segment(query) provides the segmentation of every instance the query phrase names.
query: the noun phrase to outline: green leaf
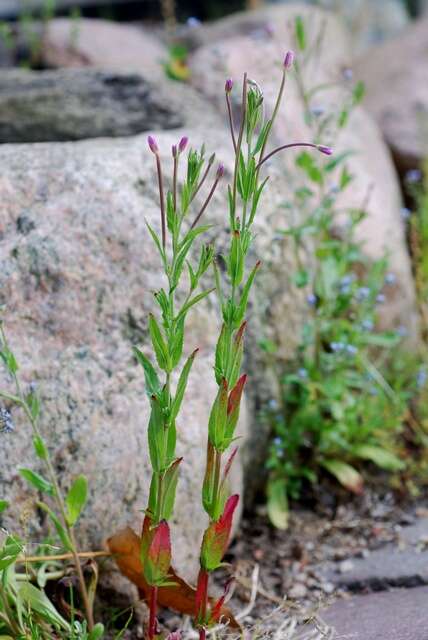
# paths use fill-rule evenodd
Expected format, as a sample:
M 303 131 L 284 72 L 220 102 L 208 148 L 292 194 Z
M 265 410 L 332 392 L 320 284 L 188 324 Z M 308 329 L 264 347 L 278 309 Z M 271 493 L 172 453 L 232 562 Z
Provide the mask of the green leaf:
M 184 365 L 179 378 L 176 391 L 175 396 L 172 402 L 170 413 L 170 421 L 175 421 L 180 409 L 184 395 L 187 384 L 188 377 L 198 350 L 195 350 L 189 357 Z
M 33 444 L 35 452 L 38 457 L 43 460 L 46 460 L 48 456 L 48 452 L 45 444 L 43 440 L 40 436 L 35 436 L 33 439 Z
M 361 494 L 363 490 L 363 478 L 354 467 L 346 463 L 336 459 L 324 459 L 319 463 L 338 480 L 340 484 L 350 491 L 356 494 Z
M 215 291 L 215 287 L 208 290 L 204 291 L 197 295 L 192 298 L 188 303 L 183 306 L 179 313 L 177 317 L 177 321 L 181 316 L 185 316 L 192 306 L 193 306 L 209 295 L 214 291 Z
M 137 347 L 133 347 L 133 352 L 136 358 L 139 363 L 143 368 L 144 372 L 146 389 L 146 393 L 150 396 L 159 394 L 161 388 L 159 379 L 157 373 L 154 368 L 150 361 Z
M 323 184 L 323 175 L 322 171 L 317 164 L 316 161 L 312 155 L 306 152 L 303 152 L 298 155 L 296 159 L 296 165 L 303 170 L 311 181 L 318 184 Z
M 348 158 L 356 154 L 352 151 L 345 151 L 339 154 L 338 154 L 331 160 L 327 162 L 324 166 L 324 170 L 329 173 L 333 171 Z
M 164 493 L 164 501 L 163 505 L 162 518 L 166 520 L 170 519 L 172 515 L 174 507 L 177 483 L 178 482 L 179 466 L 183 458 L 179 458 L 173 462 L 169 468 L 165 471 L 163 483 Z
M 53 485 L 42 476 L 39 474 L 29 469 L 21 468 L 19 471 L 20 475 L 29 483 L 35 487 L 38 490 L 51 496 L 55 494 Z
M 235 326 L 239 326 L 244 318 L 248 302 L 248 297 L 258 269 L 260 265 L 258 261 L 251 272 L 243 289 L 241 299 L 237 308 L 234 314 L 233 318 Z
M 161 257 L 163 265 L 165 272 L 167 272 L 168 268 L 168 267 L 165 254 L 161 245 L 159 238 L 148 222 L 146 220 L 146 225 L 157 248 Z
M 406 468 L 405 463 L 392 453 L 389 451 L 381 447 L 370 445 L 359 445 L 353 449 L 353 453 L 358 457 L 371 461 L 379 467 L 388 471 L 400 471 Z
M 45 511 L 53 523 L 60 539 L 65 549 L 69 551 L 73 550 L 72 544 L 65 529 L 58 518 L 52 510 L 46 504 L 42 502 L 38 502 L 37 505 L 44 511 Z
M 71 628 L 69 624 L 57 611 L 49 599 L 44 593 L 29 582 L 25 581 L 20 585 L 18 592 L 19 597 L 29 608 L 37 613 L 46 621 L 53 625 L 65 630 L 67 633 L 71 633 Z
M 11 565 L 15 562 L 17 557 L 22 553 L 23 547 L 21 541 L 17 538 L 13 536 L 8 536 L 5 541 L 3 545 L 0 549 L 0 571 L 5 569 Z
M 169 371 L 170 369 L 170 365 L 168 349 L 158 324 L 153 314 L 149 314 L 149 330 L 153 346 L 159 366 L 162 370 Z
M 275 527 L 279 529 L 284 530 L 288 528 L 289 510 L 286 487 L 286 481 L 282 478 L 277 478 L 269 480 L 267 490 L 268 495 L 267 506 L 268 515 L 270 520 Z
M 304 23 L 302 16 L 297 16 L 295 20 L 295 35 L 298 46 L 301 51 L 304 51 L 306 47 L 306 35 Z
M 180 316 L 176 322 L 174 328 L 174 332 L 171 340 L 169 346 L 169 350 L 171 361 L 171 368 L 174 369 L 178 364 L 181 358 L 183 349 L 184 339 L 184 326 L 185 316 Z
M 65 500 L 67 509 L 67 521 L 70 526 L 74 526 L 78 519 L 86 503 L 88 495 L 88 487 L 87 478 L 83 475 L 79 475 L 73 483 L 69 490 Z
M 352 96 L 353 104 L 353 105 L 357 105 L 358 104 L 363 100 L 365 93 L 365 87 L 364 82 L 360 81 L 358 82 L 357 82 L 353 90 Z
M 0 513 L 1 513 L 7 509 L 9 505 L 9 502 L 5 500 L 0 500 Z
M 88 636 L 88 640 L 99 640 L 103 637 L 104 631 L 104 625 L 101 623 L 97 623 L 89 634 Z

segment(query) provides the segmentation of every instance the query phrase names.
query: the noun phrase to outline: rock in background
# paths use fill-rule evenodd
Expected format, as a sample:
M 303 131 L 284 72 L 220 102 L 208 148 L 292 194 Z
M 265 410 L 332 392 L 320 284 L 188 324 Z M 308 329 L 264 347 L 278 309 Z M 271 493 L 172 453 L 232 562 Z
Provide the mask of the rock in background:
M 140 75 L 97 71 L 90 69 L 75 70 L 69 69 L 46 71 L 14 70 L 4 70 L 0 77 L 0 143 L 15 142 L 35 142 L 75 140 L 102 137 L 116 137 L 134 135 L 148 130 L 177 128 L 183 124 L 183 118 L 179 112 L 169 107 L 167 95 L 161 96 L 156 88 Z
M 409 26 L 399 37 L 384 44 L 357 61 L 356 66 L 356 74 L 365 82 L 367 90 L 366 107 L 375 118 L 393 154 L 399 168 L 404 171 L 417 167 L 428 155 L 428 17 L 424 17 Z

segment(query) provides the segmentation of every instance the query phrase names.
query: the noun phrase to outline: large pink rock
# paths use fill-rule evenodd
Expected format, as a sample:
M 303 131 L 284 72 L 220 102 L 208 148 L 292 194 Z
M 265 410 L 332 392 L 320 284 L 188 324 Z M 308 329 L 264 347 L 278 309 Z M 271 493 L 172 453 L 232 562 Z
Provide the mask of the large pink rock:
M 424 17 L 411 25 L 399 37 L 384 44 L 358 60 L 356 64 L 356 74 L 364 81 L 367 91 L 366 106 L 377 122 L 401 170 L 408 170 L 417 166 L 428 156 L 428 17 Z

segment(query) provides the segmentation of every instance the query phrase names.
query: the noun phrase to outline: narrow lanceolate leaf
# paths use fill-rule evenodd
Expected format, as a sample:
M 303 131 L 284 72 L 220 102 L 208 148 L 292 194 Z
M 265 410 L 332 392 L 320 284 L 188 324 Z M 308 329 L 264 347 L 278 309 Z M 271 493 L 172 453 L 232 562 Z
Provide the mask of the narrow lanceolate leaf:
M 151 410 L 148 428 L 148 437 L 150 460 L 154 472 L 159 472 L 163 469 L 165 462 L 165 442 L 166 432 L 163 415 L 158 398 L 155 396 L 151 396 Z
M 44 621 L 66 631 L 68 635 L 71 631 L 71 628 L 69 624 L 57 611 L 45 593 L 29 582 L 25 581 L 18 587 L 18 594 L 19 598 L 26 606 L 31 611 L 38 613 Z
M 144 574 L 148 583 L 153 586 L 160 586 L 167 580 L 171 561 L 171 547 L 169 525 L 164 519 L 154 528 L 150 543 L 147 552 L 144 568 Z
M 233 342 L 232 351 L 232 356 L 231 360 L 230 369 L 228 372 L 227 378 L 230 388 L 234 387 L 237 382 L 240 373 L 243 354 L 245 328 L 247 323 L 244 321 L 241 325 L 237 332 Z
M 248 302 L 249 294 L 257 272 L 262 262 L 258 261 L 253 269 L 250 274 L 244 287 L 239 304 L 234 315 L 234 320 L 235 326 L 239 326 L 242 322 L 244 318 L 246 311 Z
M 181 316 L 175 324 L 173 336 L 170 342 L 169 346 L 169 350 L 171 362 L 171 368 L 174 369 L 178 364 L 181 358 L 183 349 L 184 339 L 184 326 L 185 316 Z
M 209 295 L 214 291 L 215 291 L 215 287 L 208 290 L 204 291 L 197 295 L 192 298 L 189 302 L 184 305 L 180 311 L 177 319 L 181 318 L 182 316 L 186 316 L 191 307 L 198 303 Z
M 175 421 L 179 412 L 184 396 L 186 388 L 189 375 L 196 355 L 199 349 L 196 349 L 189 357 L 184 365 L 179 378 L 177 386 L 176 393 L 171 405 L 170 417 L 170 421 Z
M 162 248 L 159 238 L 153 229 L 147 221 L 145 221 L 151 236 L 158 250 L 162 260 L 163 266 L 166 273 L 168 269 L 168 267 L 165 254 Z
M 354 455 L 363 459 L 369 460 L 379 467 L 388 471 L 400 471 L 406 468 L 405 463 L 392 453 L 382 447 L 370 445 L 359 445 L 353 449 Z
M 83 475 L 79 475 L 70 488 L 66 497 L 67 521 L 70 526 L 74 526 L 78 519 L 87 501 L 88 489 L 88 485 L 86 477 Z
M 207 453 L 205 473 L 204 478 L 202 492 L 202 498 L 203 506 L 206 512 L 211 519 L 214 519 L 214 506 L 213 502 L 214 480 L 215 449 L 210 441 L 208 439 L 207 448 Z
M 54 496 L 54 488 L 52 484 L 39 474 L 29 469 L 21 468 L 19 471 L 20 474 L 24 479 L 38 490 L 49 495 Z
M 362 477 L 355 468 L 348 464 L 339 460 L 333 459 L 321 460 L 321 465 L 330 473 L 346 488 L 350 491 L 356 494 L 361 494 L 363 491 L 363 479 Z
M 160 368 L 165 371 L 170 371 L 170 366 L 168 348 L 155 317 L 151 313 L 149 316 L 149 330 L 152 342 L 153 347 L 156 355 L 156 358 Z
M 164 501 L 162 511 L 162 518 L 166 520 L 170 519 L 173 513 L 179 470 L 179 466 L 182 461 L 182 457 L 174 461 L 166 471 L 164 474 L 163 482 L 164 496 Z
M 154 368 L 150 361 L 137 347 L 133 347 L 133 351 L 136 358 L 140 365 L 143 367 L 145 379 L 146 393 L 150 396 L 159 394 L 161 386 L 159 380 L 157 373 Z
M 275 527 L 279 529 L 284 530 L 288 528 L 289 513 L 289 509 L 286 488 L 286 481 L 282 478 L 276 478 L 269 481 L 267 489 L 268 496 L 267 505 L 268 515 L 270 520 Z
M 215 375 L 217 384 L 220 385 L 223 378 L 226 378 L 227 355 L 228 353 L 230 341 L 229 335 L 227 331 L 225 323 L 223 323 L 220 335 L 216 346 L 215 359 Z
M 35 436 L 33 439 L 33 444 L 36 455 L 41 459 L 46 460 L 48 453 L 46 446 L 43 440 L 40 436 Z
M 234 231 L 232 239 L 231 246 L 229 262 L 229 274 L 233 285 L 238 286 L 242 281 L 243 276 L 244 272 L 244 254 L 242 248 L 241 239 L 241 235 L 239 231 Z
M 229 395 L 227 410 L 227 419 L 225 433 L 225 440 L 223 444 L 224 448 L 228 447 L 234 436 L 234 432 L 239 418 L 241 401 L 243 392 L 248 375 L 244 374 L 239 379 Z
M 223 446 L 227 417 L 228 391 L 228 386 L 226 380 L 223 379 L 218 391 L 218 393 L 213 405 L 210 416 L 208 429 L 210 442 L 212 443 L 214 447 L 218 449 Z
M 67 533 L 61 522 L 52 510 L 46 504 L 42 502 L 37 502 L 39 508 L 46 512 L 49 517 L 54 525 L 60 539 L 63 545 L 66 550 L 71 551 L 72 549 L 72 545 Z
M 0 549 L 0 571 L 2 571 L 11 565 L 15 562 L 17 557 L 21 554 L 23 550 L 23 546 L 20 540 L 13 536 L 7 536 L 6 540 L 4 541 L 3 545 Z
M 201 567 L 205 570 L 209 572 L 218 568 L 228 547 L 233 519 L 233 515 L 239 501 L 239 495 L 233 495 L 227 500 L 223 514 L 218 521 L 212 523 L 205 532 L 203 539 L 201 551 Z

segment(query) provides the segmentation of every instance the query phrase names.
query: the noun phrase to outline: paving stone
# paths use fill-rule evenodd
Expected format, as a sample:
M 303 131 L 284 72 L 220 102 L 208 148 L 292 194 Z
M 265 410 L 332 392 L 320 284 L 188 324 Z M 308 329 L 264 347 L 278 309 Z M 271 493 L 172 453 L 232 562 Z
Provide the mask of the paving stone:
M 356 558 L 352 560 L 353 568 L 345 572 L 341 571 L 341 563 L 333 565 L 323 572 L 323 579 L 332 582 L 338 587 L 344 587 L 352 591 L 361 591 L 367 589 L 374 591 L 381 591 L 393 587 L 414 587 L 428 584 L 428 551 L 421 552 L 413 548 L 406 548 L 401 551 L 395 547 L 391 548 L 387 547 L 373 552 L 367 558 Z
M 395 591 L 365 595 L 358 595 L 346 600 L 336 601 L 322 616 L 323 621 L 335 629 L 334 640 L 428 640 L 428 587 L 420 587 L 411 589 L 400 589 Z

